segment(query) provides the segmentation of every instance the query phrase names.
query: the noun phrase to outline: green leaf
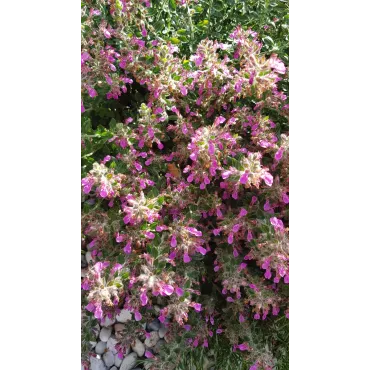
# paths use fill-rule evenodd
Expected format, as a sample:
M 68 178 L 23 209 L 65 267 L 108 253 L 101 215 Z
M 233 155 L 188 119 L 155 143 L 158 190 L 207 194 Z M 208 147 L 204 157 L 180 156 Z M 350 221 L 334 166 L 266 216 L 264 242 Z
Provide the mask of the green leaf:
M 177 6 L 175 0 L 169 0 L 169 3 L 172 10 L 175 10 Z
M 170 38 L 171 43 L 176 44 L 176 45 L 181 43 L 181 41 L 177 38 L 174 37 Z

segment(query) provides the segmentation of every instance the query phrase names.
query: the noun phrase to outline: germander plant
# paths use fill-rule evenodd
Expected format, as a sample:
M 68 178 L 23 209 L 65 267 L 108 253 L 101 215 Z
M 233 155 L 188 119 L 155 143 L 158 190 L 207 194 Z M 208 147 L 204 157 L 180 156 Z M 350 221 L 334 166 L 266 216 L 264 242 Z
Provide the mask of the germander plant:
M 126 345 L 134 332 L 143 333 L 141 324 L 156 317 L 168 327 L 167 343 L 158 354 L 146 353 L 148 369 L 187 368 L 185 357 L 197 347 L 221 369 L 229 366 L 219 354 L 224 353 L 243 369 L 273 369 L 286 354 L 281 344 L 282 324 L 289 316 L 288 295 L 289 271 L 288 229 L 289 177 L 288 169 L 289 149 L 287 96 L 280 88 L 280 81 L 287 76 L 287 68 L 277 55 L 264 53 L 256 31 L 239 25 L 221 43 L 209 35 L 192 48 L 193 53 L 187 55 L 178 43 L 159 36 L 152 23 L 150 2 L 138 0 L 122 1 L 91 0 L 83 4 L 81 69 L 82 73 L 82 250 L 91 253 L 92 259 L 82 281 L 85 315 L 97 321 L 113 318 L 123 309 L 132 312 L 135 320 L 116 348 L 123 357 Z M 174 5 L 191 10 L 195 5 L 187 1 L 173 1 Z

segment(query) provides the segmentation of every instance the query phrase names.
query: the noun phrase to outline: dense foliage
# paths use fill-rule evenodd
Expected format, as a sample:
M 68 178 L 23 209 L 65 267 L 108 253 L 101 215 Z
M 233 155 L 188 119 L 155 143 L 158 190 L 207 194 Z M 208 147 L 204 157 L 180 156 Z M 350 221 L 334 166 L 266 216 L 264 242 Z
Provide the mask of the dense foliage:
M 89 256 L 89 265 L 82 278 L 83 328 L 83 361 L 88 360 L 90 333 L 96 322 L 114 317 L 123 309 L 131 311 L 136 319 L 129 323 L 116 348 L 122 356 L 134 335 L 145 332 L 142 325 L 156 317 L 168 326 L 165 344 L 157 355 L 146 351 L 146 369 L 208 369 L 267 369 L 288 367 L 288 294 L 289 272 L 288 231 L 289 176 L 288 97 L 288 14 L 286 1 L 206 1 L 92 0 L 82 3 L 82 47 L 81 60 L 82 82 L 82 253 Z

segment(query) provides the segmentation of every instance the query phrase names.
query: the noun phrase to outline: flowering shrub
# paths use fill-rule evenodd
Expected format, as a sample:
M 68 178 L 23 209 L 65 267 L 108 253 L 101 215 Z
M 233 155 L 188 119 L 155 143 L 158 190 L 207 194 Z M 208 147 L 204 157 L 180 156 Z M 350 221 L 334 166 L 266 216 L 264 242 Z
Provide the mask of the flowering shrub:
M 100 322 L 113 318 L 123 310 L 131 311 L 135 319 L 117 347 L 123 354 L 132 332 L 143 332 L 141 324 L 156 318 L 167 327 L 166 344 L 157 355 L 146 350 L 147 364 L 150 369 L 181 369 L 184 354 L 191 349 L 200 348 L 215 356 L 226 348 L 251 370 L 273 368 L 279 359 L 278 324 L 289 317 L 288 294 L 289 273 L 288 228 L 289 182 L 288 171 L 289 149 L 287 94 L 281 89 L 287 76 L 287 68 L 275 52 L 266 54 L 256 31 L 238 25 L 221 41 L 206 36 L 197 42 L 203 26 L 193 33 L 192 41 L 182 45 L 178 39 L 166 39 L 162 28 L 155 25 L 157 3 L 152 4 L 147 0 L 90 0 L 82 4 L 82 45 L 81 62 L 82 84 L 82 250 L 92 256 L 82 280 L 84 313 Z M 190 17 L 200 5 L 186 0 L 170 0 L 168 9 L 178 8 Z M 219 367 L 223 360 L 216 358 Z

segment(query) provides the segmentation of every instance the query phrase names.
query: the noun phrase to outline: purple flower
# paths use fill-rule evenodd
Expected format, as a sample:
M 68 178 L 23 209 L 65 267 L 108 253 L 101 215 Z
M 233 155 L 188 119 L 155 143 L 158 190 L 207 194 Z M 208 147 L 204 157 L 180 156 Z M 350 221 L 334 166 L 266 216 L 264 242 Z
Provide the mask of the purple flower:
M 155 238 L 155 234 L 149 231 L 147 231 L 144 233 L 146 237 L 150 239 L 154 239 Z
M 102 319 L 103 315 L 102 309 L 100 305 L 98 305 L 97 304 L 96 309 L 94 313 L 94 317 L 98 319 Z
M 188 254 L 184 254 L 183 259 L 184 263 L 188 263 L 192 260 L 191 259 Z
M 274 158 L 276 159 L 274 160 L 280 161 L 282 158 L 284 150 L 285 149 L 281 147 L 275 154 Z
M 148 358 L 154 358 L 154 355 L 148 350 L 146 350 L 145 353 L 145 357 Z
M 177 246 L 177 242 L 176 237 L 175 235 L 172 235 L 170 243 L 171 247 L 173 248 Z
M 140 298 L 142 306 L 145 306 L 148 302 L 148 298 L 145 291 L 141 293 Z
M 243 343 L 239 345 L 238 344 L 237 348 L 242 351 L 248 350 L 249 348 L 248 344 L 247 343 Z
M 178 296 L 182 296 L 184 294 L 183 289 L 182 289 L 179 287 L 178 286 L 175 290 L 175 291 Z
M 142 316 L 140 312 L 139 311 L 135 311 L 134 313 L 135 319 L 136 321 L 140 321 L 142 318 Z
M 186 325 L 183 326 L 186 331 L 190 331 L 191 330 L 191 326 L 186 324 Z
M 266 172 L 262 175 L 264 176 L 261 176 L 264 181 L 265 181 L 266 185 L 271 186 L 272 186 L 273 182 L 273 179 L 272 175 L 268 172 Z
M 237 233 L 239 231 L 240 225 L 241 224 L 236 224 L 232 227 L 232 231 L 235 233 Z
M 240 180 L 239 180 L 241 184 L 245 184 L 247 183 L 249 174 L 246 172 L 240 177 Z
M 200 312 L 202 308 L 200 303 L 194 303 L 193 308 L 198 312 Z
M 163 285 L 162 288 L 164 293 L 169 296 L 174 292 L 174 288 L 170 285 Z
M 233 232 L 229 233 L 228 238 L 229 239 L 227 239 L 229 244 L 232 244 L 233 242 L 233 233 L 231 233 Z
M 213 234 L 216 236 L 220 234 L 221 230 L 222 229 L 217 228 L 219 229 L 213 229 Z
M 247 215 L 248 211 L 246 211 L 243 207 L 240 211 L 238 218 L 239 217 L 243 217 Z
M 200 246 L 198 246 L 197 248 L 196 246 L 196 251 L 202 254 L 203 255 L 205 255 L 207 252 L 208 251 L 204 248 Z
M 85 111 L 84 105 L 82 99 L 81 101 L 81 113 L 84 113 Z
M 188 227 L 187 229 L 189 233 L 193 234 L 194 235 L 199 237 L 202 236 L 202 232 L 192 227 Z
M 241 323 L 245 322 L 245 318 L 244 317 L 240 312 L 239 317 L 239 322 Z
M 130 254 L 132 249 L 131 246 L 131 242 L 128 242 L 124 248 L 123 249 L 124 253 L 126 254 Z

